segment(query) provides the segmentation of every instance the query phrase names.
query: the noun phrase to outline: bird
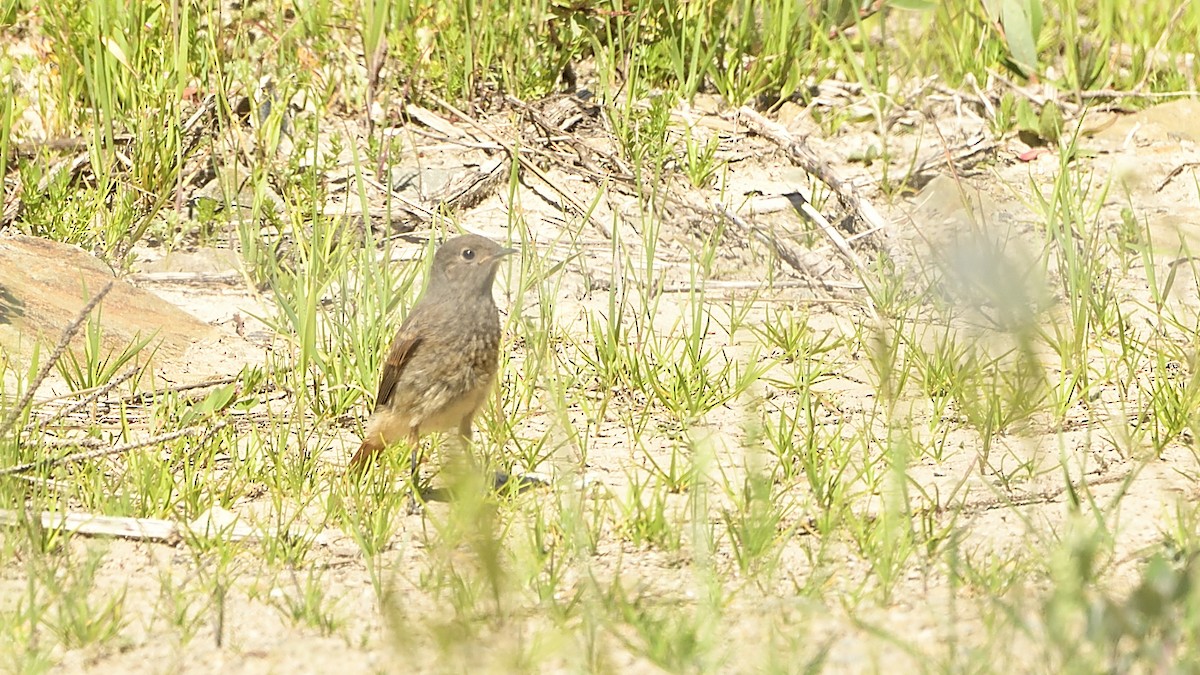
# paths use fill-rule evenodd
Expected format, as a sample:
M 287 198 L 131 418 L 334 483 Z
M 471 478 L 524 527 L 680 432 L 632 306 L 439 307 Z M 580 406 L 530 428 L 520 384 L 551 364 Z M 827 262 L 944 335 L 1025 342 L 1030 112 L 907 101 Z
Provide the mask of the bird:
M 435 432 L 457 432 L 465 444 L 471 441 L 474 417 L 493 388 L 498 369 L 501 327 L 492 289 L 501 259 L 516 252 L 480 235 L 468 234 L 447 239 L 435 252 L 425 291 L 412 308 L 393 339 L 382 370 L 374 409 L 368 420 L 361 445 L 348 464 L 352 475 L 361 475 L 386 447 L 405 440 L 411 451 L 412 490 L 417 490 L 419 441 L 422 436 Z

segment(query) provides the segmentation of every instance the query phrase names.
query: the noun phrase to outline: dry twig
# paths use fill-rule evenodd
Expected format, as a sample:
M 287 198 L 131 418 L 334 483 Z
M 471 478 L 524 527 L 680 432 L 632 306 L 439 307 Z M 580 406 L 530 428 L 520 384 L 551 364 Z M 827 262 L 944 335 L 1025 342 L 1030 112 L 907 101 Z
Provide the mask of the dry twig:
M 593 211 L 582 204 L 555 182 L 548 177 L 537 165 L 505 143 L 498 137 L 471 117 L 448 102 L 438 97 L 430 95 L 432 99 L 449 112 L 466 122 L 477 131 L 492 141 L 504 146 L 508 155 L 518 161 L 522 168 L 532 173 L 558 194 L 572 209 L 579 216 L 584 218 L 599 232 L 606 238 L 611 239 L 611 231 L 593 215 Z
M 20 401 L 11 408 L 0 424 L 0 438 L 7 434 L 21 413 L 33 398 L 37 390 L 66 350 L 71 340 L 95 307 L 113 288 L 114 282 L 109 282 L 82 308 L 73 322 L 66 327 L 58 344 L 27 389 L 25 394 Z
M 739 119 L 746 123 L 752 130 L 783 148 L 792 161 L 826 185 L 867 225 L 869 230 L 883 232 L 893 230 L 891 225 L 875 208 L 871 203 L 861 196 L 855 187 L 842 179 L 828 164 L 815 155 L 801 139 L 794 138 L 782 126 L 767 119 L 751 108 L 744 106 L 738 110 Z M 861 273 L 866 270 L 857 256 L 847 256 L 852 265 Z M 831 239 L 845 256 L 845 252 L 837 240 Z M 818 222 L 828 237 L 831 232 Z
M 190 427 L 111 447 L 94 449 L 70 454 L 55 458 L 49 458 L 20 464 L 0 470 L 0 476 L 5 476 L 23 473 L 39 468 L 47 468 L 69 463 L 109 456 L 124 454 L 134 450 L 185 437 L 207 436 L 229 425 L 226 420 L 221 420 L 211 426 L 194 425 Z M 95 442 L 82 441 L 70 443 L 74 446 L 97 445 Z
M 110 391 L 131 378 L 139 371 L 140 367 L 135 367 L 103 384 L 89 389 L 80 390 L 63 396 L 57 396 L 39 402 L 39 406 L 43 406 L 52 401 L 75 396 L 85 396 L 80 399 L 59 409 L 49 418 L 36 420 L 27 424 L 22 431 L 23 435 L 30 433 L 39 427 L 44 427 L 77 411 L 82 409 L 95 402 Z

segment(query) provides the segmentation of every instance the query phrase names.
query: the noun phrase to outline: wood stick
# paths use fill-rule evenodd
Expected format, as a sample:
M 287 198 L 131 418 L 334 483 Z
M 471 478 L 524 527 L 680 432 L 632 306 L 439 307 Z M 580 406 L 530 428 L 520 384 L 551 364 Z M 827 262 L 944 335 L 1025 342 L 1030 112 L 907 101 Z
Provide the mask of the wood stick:
M 78 512 L 57 512 L 47 511 L 23 516 L 18 511 L 0 509 L 0 526 L 16 526 L 26 522 L 31 515 L 37 518 L 42 528 L 51 529 L 92 536 L 104 536 L 172 544 L 179 542 L 187 534 L 212 537 L 219 536 L 234 541 L 255 540 L 263 535 L 257 528 L 238 522 L 223 525 L 200 519 L 191 523 L 183 523 L 162 519 L 107 516 Z

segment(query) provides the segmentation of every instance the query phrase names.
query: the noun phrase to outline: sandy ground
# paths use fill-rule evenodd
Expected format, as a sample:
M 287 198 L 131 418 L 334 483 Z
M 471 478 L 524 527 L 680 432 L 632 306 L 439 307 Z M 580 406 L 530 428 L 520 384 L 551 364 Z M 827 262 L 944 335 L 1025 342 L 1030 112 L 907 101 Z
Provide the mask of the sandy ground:
M 296 594 L 310 569 L 297 570 L 295 578 L 263 571 L 252 544 L 229 565 L 220 647 L 212 602 L 180 609 L 195 617 L 196 636 L 182 645 L 164 623 L 163 584 L 205 588 L 211 565 L 188 546 L 77 538 L 70 548 L 106 552 L 94 583 L 100 593 L 123 589 L 126 620 L 116 647 L 61 652 L 64 671 L 312 672 L 510 667 L 546 626 L 536 615 L 475 637 L 485 649 L 449 648 L 460 662 L 434 662 L 438 649 L 405 644 L 384 622 L 360 547 L 346 532 L 310 521 L 315 543 L 308 557 L 342 621 L 332 638 L 286 620 L 270 603 Z M 1114 579 L 1132 581 L 1143 549 L 1163 538 L 1164 523 L 1178 500 L 1195 499 L 1196 456 L 1179 440 L 1148 464 L 1142 450 L 1123 447 L 1118 391 L 1130 382 L 1095 382 L 1094 405 L 1071 411 L 1066 430 L 1040 419 L 994 439 L 989 456 L 997 467 L 1037 466 L 1022 484 L 1007 487 L 976 470 L 980 435 L 965 424 L 945 436 L 943 461 L 921 460 L 907 467 L 916 505 L 926 505 L 932 496 L 955 494 L 963 549 L 1021 554 L 1063 531 L 1070 521 L 1061 472 L 1091 484 L 1098 504 L 1123 495 L 1110 517 L 1120 526 Z M 813 596 L 831 598 L 870 583 L 871 569 L 846 541 L 822 542 L 801 526 L 812 516 L 813 496 L 794 493 L 788 523 L 798 529 L 780 550 L 780 574 L 765 585 L 732 578 L 721 624 L 731 670 L 757 670 L 776 651 L 811 658 L 827 646 L 830 671 L 870 671 L 887 662 L 903 669 L 922 667 L 909 649 L 937 651 L 953 635 L 978 645 L 989 643 L 984 621 L 939 573 L 912 573 L 897 582 L 889 603 L 850 608 L 816 602 Z M 988 273 L 975 248 L 981 240 L 1015 256 L 1033 255 L 1042 238 L 1039 217 L 1030 209 L 1035 189 L 1046 195 L 1061 166 L 1055 153 L 1022 157 L 1030 148 L 1015 138 L 1001 141 L 979 165 L 959 167 L 956 177 L 937 164 L 919 179 L 920 189 L 886 200 L 879 191 L 880 165 L 849 161 L 882 142 L 867 125 L 849 125 L 835 138 L 809 137 L 812 147 L 879 206 L 893 227 L 855 244 L 864 257 L 883 247 L 895 258 L 898 272 L 917 274 L 934 260 L 962 266 L 964 288 Z M 828 287 L 777 260 L 765 246 L 730 227 L 711 271 L 708 300 L 718 306 L 750 297 L 742 286 L 771 275 L 779 283 L 756 298 L 746 323 L 761 325 L 780 307 L 806 307 L 811 330 L 837 338 L 870 319 L 850 265 L 793 210 L 750 209 L 792 192 L 804 177 L 775 146 L 702 102 L 680 116 L 721 139 L 718 157 L 728 161 L 725 202 L 817 264 Z M 1095 227 L 1117 228 L 1123 207 L 1132 202 L 1155 247 L 1150 259 L 1160 280 L 1200 242 L 1194 168 L 1200 160 L 1200 111 L 1193 102 L 1176 102 L 1131 115 L 1093 113 L 1072 171 L 1092 184 Z M 530 224 L 534 242 L 521 255 L 566 261 L 555 316 L 586 342 L 581 315 L 607 312 L 607 286 L 644 257 L 635 197 L 614 189 L 598 203 L 593 223 L 583 223 L 548 185 L 529 178 L 513 194 L 491 189 L 459 219 L 472 230 L 504 240 L 511 211 Z M 148 247 L 126 280 L 188 313 L 213 332 L 180 360 L 173 352 L 158 374 L 169 384 L 194 381 L 259 361 L 264 349 L 279 344 L 253 317 L 269 311 L 270 297 L 246 285 L 238 257 L 226 249 L 200 248 L 166 256 Z M 591 561 L 592 572 L 691 613 L 703 604 L 699 572 L 689 557 L 631 545 L 614 535 L 603 539 Z M 593 421 L 585 471 L 597 494 L 624 494 L 632 471 L 668 460 L 678 444 L 663 421 L 638 444 L 618 416 Z M 438 536 L 418 516 L 404 517 L 382 561 L 403 615 L 421 621 L 441 615 L 440 599 L 420 590 Z M 822 356 L 827 374 L 814 388 L 830 425 L 861 426 L 881 393 L 862 350 L 848 344 Z M 746 471 L 745 424 L 748 408 L 795 409 L 796 395 L 764 383 L 754 389 L 762 398 L 733 401 L 706 414 L 690 433 L 712 445 L 718 467 L 731 477 Z M 664 218 L 657 258 L 664 290 L 692 284 L 689 259 L 711 222 L 681 206 Z M 466 173 L 488 171 L 498 154 L 421 140 L 422 159 L 411 196 L 426 199 Z M 900 124 L 888 143 L 891 175 L 944 150 L 932 128 Z M 949 101 L 933 105 L 942 137 L 955 148 L 987 127 L 969 108 Z M 1140 257 L 1130 271 L 1112 270 L 1132 322 L 1145 322 L 1150 301 Z M 1200 299 L 1187 265 L 1177 265 L 1170 308 L 1194 326 Z M 358 442 L 350 425 L 321 449 L 322 471 L 338 472 Z M 625 672 L 656 672 L 658 668 L 607 636 L 606 666 Z M 927 400 L 901 398 L 895 415 L 918 434 L 934 419 Z M 670 331 L 689 308 L 685 292 L 662 294 L 655 328 Z M 528 439 L 556 433 L 549 409 L 525 411 L 516 435 Z M 564 191 L 589 204 L 596 184 L 552 166 L 547 173 Z M 231 509 L 250 524 L 270 519 L 272 507 L 264 496 L 239 500 Z M 0 597 L 15 597 L 25 586 L 23 567 L 0 569 Z M 736 359 L 748 355 L 748 337 L 715 331 L 710 337 Z M 776 116 L 798 137 L 813 131 L 807 117 L 787 107 Z M 503 271 L 496 296 L 506 311 L 515 305 L 514 269 Z M 519 345 L 512 345 L 503 379 L 510 390 L 524 360 Z M 564 439 L 543 472 L 579 462 Z M 608 140 L 592 118 L 573 131 L 602 148 Z M 333 190 L 329 211 L 355 208 L 347 190 Z M 716 189 L 682 191 L 700 207 L 718 198 Z M 862 494 L 860 511 L 877 512 L 887 495 Z M 581 653 L 557 664 L 568 671 L 588 667 Z M 1065 300 L 1043 287 L 1030 293 L 1052 305 Z M 717 566 L 732 564 L 725 544 L 713 552 Z M 836 569 L 813 566 L 814 557 L 840 559 Z M 501 137 L 508 130 L 500 116 L 488 121 Z M 106 307 L 105 320 L 121 321 L 119 306 Z M 584 580 L 567 578 L 561 589 L 568 594 Z M 37 312 L 27 304 L 22 321 L 37 322 Z M 603 228 L 620 238 L 619 256 Z M 568 228 L 582 228 L 577 241 L 563 235 Z M 884 452 L 882 445 L 867 445 L 861 453 Z M 1014 666 L 1035 658 L 1015 653 Z

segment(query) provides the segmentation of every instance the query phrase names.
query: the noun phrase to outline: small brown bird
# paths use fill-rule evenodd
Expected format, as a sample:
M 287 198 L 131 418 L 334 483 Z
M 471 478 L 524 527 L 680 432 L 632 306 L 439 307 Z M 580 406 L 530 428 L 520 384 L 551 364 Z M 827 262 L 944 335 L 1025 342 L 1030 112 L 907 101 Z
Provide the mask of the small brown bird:
M 471 438 L 473 418 L 491 390 L 498 367 L 498 352 L 501 333 L 498 310 L 491 291 L 501 258 L 516 252 L 478 235 L 462 235 L 447 240 L 435 253 L 427 287 L 397 332 L 383 368 L 374 410 L 368 422 L 363 442 L 350 461 L 351 472 L 359 473 L 387 446 L 404 438 L 412 449 L 412 468 L 415 490 L 417 474 L 417 449 L 420 436 L 431 432 L 457 430 L 466 443 Z

